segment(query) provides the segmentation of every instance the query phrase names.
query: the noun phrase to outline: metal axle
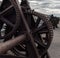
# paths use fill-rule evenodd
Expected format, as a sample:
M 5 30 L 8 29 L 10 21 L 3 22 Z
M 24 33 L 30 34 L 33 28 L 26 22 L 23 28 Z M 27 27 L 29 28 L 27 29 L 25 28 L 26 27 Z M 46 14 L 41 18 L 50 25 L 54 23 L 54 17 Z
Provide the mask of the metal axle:
M 19 36 L 15 38 L 10 40 L 3 43 L 0 43 L 0 54 L 4 54 L 5 53 L 9 50 L 15 46 L 19 43 L 20 43 L 25 39 L 25 35 L 20 35 L 22 36 Z

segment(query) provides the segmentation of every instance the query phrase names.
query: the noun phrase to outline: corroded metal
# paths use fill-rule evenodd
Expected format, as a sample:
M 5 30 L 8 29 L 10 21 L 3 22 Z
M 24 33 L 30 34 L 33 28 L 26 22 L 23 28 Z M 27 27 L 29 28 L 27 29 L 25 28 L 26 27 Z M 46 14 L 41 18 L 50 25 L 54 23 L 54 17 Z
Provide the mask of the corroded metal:
M 20 22 L 20 13 L 19 13 L 19 9 L 17 8 L 17 4 L 14 2 L 14 3 L 12 3 L 12 0 L 3 0 L 0 8 L 0 18 L 1 20 L 0 21 L 2 22 L 1 26 L 3 26 L 4 23 L 6 23 L 8 27 L 8 29 L 12 26 L 12 24 L 14 24 L 14 26 L 11 28 L 11 31 L 9 33 L 2 37 L 0 34 L 0 38 L 2 39 L 2 38 L 10 38 L 12 34 L 13 35 L 13 33 L 15 33 L 16 29 L 18 28 L 19 25 L 19 22 Z M 12 10 L 14 9 L 15 10 L 15 15 L 16 15 L 15 18 L 16 20 L 15 20 L 15 24 L 13 23 L 13 20 L 11 19 L 11 15 L 10 18 L 9 18 L 9 15 L 7 15 L 9 13 L 11 14 L 11 13 L 14 13 L 12 11 L 9 11 L 12 8 L 12 5 L 13 5 L 13 9 Z M 11 19 L 12 21 L 11 23 L 9 19 Z M 5 13 L 7 13 L 6 15 Z M 7 18 L 6 16 L 8 16 Z M 12 15 L 13 16 L 13 14 Z M 3 15 L 4 14 L 4 15 Z M 9 20 L 9 21 L 8 20 Z M 10 23 L 9 22 L 10 22 Z M 1 32 L 0 33 L 1 33 Z
M 46 56 L 42 56 L 46 54 L 47 50 L 49 47 L 51 43 L 53 35 L 53 31 L 52 28 L 53 30 L 51 23 L 49 22 L 49 18 L 45 15 L 41 13 L 35 12 L 33 9 L 32 11 L 27 0 L 22 0 L 21 5 L 20 4 L 18 0 L 8 0 L 10 1 L 6 0 L 3 0 L 3 2 L 0 9 L 1 13 L 0 11 L 0 19 L 1 25 L 0 26 L 1 26 L 0 30 L 5 22 L 7 26 L 6 25 L 5 32 L 5 36 L 2 37 L 1 35 L 0 38 L 3 38 L 5 42 L 1 44 L 0 45 L 1 45 L 0 50 L 1 54 L 5 53 L 6 51 L 10 49 L 14 54 L 15 52 L 15 55 L 21 56 L 21 55 L 25 58 L 25 57 L 28 58 L 42 58 Z M 22 39 L 23 42 L 21 44 L 19 43 Z M 24 54 L 19 52 L 21 52 L 22 51 L 26 53 Z M 25 38 L 26 35 L 26 40 L 24 41 L 23 41 Z M 21 35 L 21 34 L 25 34 L 25 35 Z M 43 21 L 43 23 L 40 22 Z M 42 23 L 41 24 L 41 25 L 38 24 Z M 14 37 L 14 39 L 11 38 Z M 3 49 L 1 48 L 4 47 Z M 12 50 L 11 48 L 12 48 L 13 48 Z M 45 36 L 42 36 L 43 35 Z M 20 37 L 17 37 L 18 36 Z M 16 37 L 18 38 L 15 38 Z M 20 44 L 17 44 L 18 43 Z
M 48 49 L 49 46 L 50 46 L 52 40 L 52 37 L 53 37 L 53 31 L 52 30 L 53 29 L 51 23 L 49 22 L 49 18 L 46 17 L 46 15 L 40 13 L 38 13 L 34 11 L 31 11 L 31 10 L 27 11 L 28 14 L 35 15 L 37 16 L 40 18 L 47 24 L 48 27 L 47 27 L 49 30 L 47 32 L 49 32 L 49 35 L 50 37 L 47 38 L 46 40 L 48 40 L 49 39 L 49 42 L 47 41 L 48 44 L 47 44 L 47 47 L 45 49 Z M 38 29 L 37 31 L 40 30 L 41 28 Z M 42 29 L 45 28 L 42 26 Z M 34 30 L 31 33 L 33 33 L 34 32 Z M 40 32 L 40 33 L 44 33 L 44 32 Z M 25 21 L 26 19 L 24 21 L 26 23 L 26 21 Z M 24 17 L 22 17 L 23 19 Z M 38 25 L 39 23 L 37 23 Z M 27 24 L 24 24 L 27 25 Z M 27 29 L 28 29 L 28 26 Z M 46 30 L 45 33 L 46 33 Z M 28 30 L 30 32 L 30 31 Z M 36 30 L 35 31 L 36 32 Z M 22 11 L 21 12 L 22 12 Z M 26 13 L 25 13 L 26 14 Z M 22 16 L 23 16 L 23 15 Z M 46 50 L 45 50 L 46 51 Z

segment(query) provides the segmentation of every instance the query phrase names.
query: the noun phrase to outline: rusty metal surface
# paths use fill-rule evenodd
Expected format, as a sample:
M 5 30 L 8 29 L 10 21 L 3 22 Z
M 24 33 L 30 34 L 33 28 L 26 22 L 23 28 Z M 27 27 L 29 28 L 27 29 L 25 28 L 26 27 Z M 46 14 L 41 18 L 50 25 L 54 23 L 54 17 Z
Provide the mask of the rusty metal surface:
M 32 10 L 31 9 L 29 5 L 27 0 L 22 0 L 21 5 L 20 4 L 18 0 L 12 0 L 6 1 L 8 0 L 3 0 L 3 1 L 0 11 L 1 11 L 0 14 L 0 21 L 2 24 L 0 25 L 1 29 L 0 27 L 1 30 L 3 24 L 5 23 L 7 24 L 5 32 L 5 36 L 3 36 L 2 38 L 1 33 L 0 31 L 0 36 L 1 40 L 3 37 L 5 42 L 6 41 L 7 42 L 2 43 L 0 47 L 0 54 L 2 54 L 9 50 L 9 49 L 14 48 L 11 50 L 14 54 L 15 52 L 15 55 L 21 56 L 21 55 L 25 58 L 25 57 L 28 58 L 45 58 L 45 56 L 47 55 L 48 56 L 48 53 L 46 53 L 48 48 L 49 48 L 50 45 L 52 41 L 53 33 L 53 28 L 50 22 L 49 23 L 49 19 L 50 18 L 46 17 L 46 15 L 36 12 Z M 40 27 L 39 25 L 42 19 L 43 23 Z M 19 52 L 21 52 L 21 51 L 25 52 L 25 55 Z M 19 43 L 21 41 L 23 41 L 21 44 L 16 44 Z M 41 35 L 44 35 L 45 33 L 45 37 Z M 37 20 L 35 23 L 35 19 Z M 27 39 L 25 41 L 22 40 Z M 36 17 L 38 18 L 36 19 L 35 17 Z M 14 37 L 14 39 L 11 38 Z M 50 58 L 48 57 L 46 57 L 46 58 Z M 26 35 L 26 39 L 25 37 Z M 3 50 L 2 48 L 3 46 Z M 6 4 L 7 3 L 9 4 Z M 14 19 L 16 20 L 13 20 Z M 22 34 L 24 35 L 21 35 Z M 17 37 L 18 36 L 20 37 Z M 15 38 L 16 37 L 18 38 Z
M 20 22 L 20 13 L 19 13 L 19 10 L 15 2 L 14 3 L 12 3 L 12 0 L 7 1 L 9 3 L 8 5 L 10 5 L 10 6 L 13 5 L 13 8 L 15 9 L 15 12 L 16 12 L 16 21 L 11 31 L 9 32 L 9 34 L 6 34 L 4 37 L 0 36 L 0 38 L 8 38 L 11 37 L 11 35 L 13 35 L 13 33 L 15 33 L 15 30 L 18 28 L 19 25 L 19 22 Z M 2 12 L 4 14 L 3 12 L 5 12 L 6 9 L 6 6 L 5 9 L 2 8 L 3 10 L 2 10 L 0 15 L 2 15 Z M 7 19 L 4 21 L 4 19 L 3 20 L 4 22 L 3 23 L 8 23 L 6 22 L 7 21 Z M 8 11 L 10 9 L 9 6 L 7 8 Z M 6 2 L 6 0 L 3 0 L 3 3 L 5 1 Z M 12 22 L 9 22 L 12 23 Z M 10 27 L 11 27 L 11 24 Z M 3 5 L 3 4 L 2 4 Z M 10 12 L 11 13 L 11 12 Z M 4 18 L 4 17 L 3 17 Z M 1 19 L 1 18 L 0 18 Z

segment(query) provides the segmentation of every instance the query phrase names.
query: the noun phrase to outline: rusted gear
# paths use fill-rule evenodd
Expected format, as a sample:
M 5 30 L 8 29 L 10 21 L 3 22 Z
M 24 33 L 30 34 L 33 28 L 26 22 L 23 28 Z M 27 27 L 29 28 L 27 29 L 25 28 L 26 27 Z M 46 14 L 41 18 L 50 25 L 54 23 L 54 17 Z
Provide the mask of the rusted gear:
M 8 26 L 8 29 L 10 29 L 10 31 L 8 32 L 9 33 L 3 36 L 0 35 L 0 39 L 2 39 L 2 38 L 10 38 L 12 34 L 13 35 L 13 33 L 15 33 L 16 29 L 18 28 L 19 25 L 19 22 L 20 22 L 20 13 L 19 13 L 19 10 L 14 0 L 3 0 L 0 8 L 0 22 L 2 22 L 1 27 L 5 23 Z M 14 18 L 13 13 L 15 13 L 15 20 L 13 19 L 12 18 Z M 12 12 L 12 10 L 15 12 Z M 0 28 L 0 31 L 2 27 Z M 8 15 L 10 14 L 11 16 Z M 0 34 L 1 34 L 1 31 Z M 11 17 L 13 17 L 11 18 Z M 14 22 L 14 21 L 16 21 Z M 13 1 L 14 1 L 14 2 Z
M 43 55 L 47 50 L 49 48 L 50 45 L 53 37 L 53 28 L 51 24 L 47 17 L 44 14 L 38 13 L 34 11 L 34 12 L 28 12 L 28 14 L 31 14 L 35 19 L 34 20 L 36 19 L 35 17 L 37 16 L 39 19 L 35 22 L 35 26 L 34 27 L 32 27 L 31 31 L 32 35 L 33 35 L 36 45 L 38 45 L 37 48 L 40 54 L 40 55 Z M 19 52 L 24 51 L 26 53 L 25 51 L 26 51 L 26 48 L 24 46 L 26 46 L 25 42 L 21 44 L 19 44 L 16 47 L 14 47 L 14 49 L 12 50 L 16 55 L 22 55 L 22 53 Z M 41 26 L 38 26 L 41 23 L 40 21 L 42 20 L 43 21 L 43 24 Z M 22 33 L 25 33 L 25 31 L 22 31 Z M 29 42 L 27 42 L 27 45 Z M 32 26 L 32 25 L 31 25 Z M 21 31 L 21 30 L 20 30 Z M 27 40 L 28 41 L 28 40 Z M 29 49 L 28 49 L 29 50 Z M 30 51 L 31 51 L 31 50 Z
M 53 36 L 53 27 L 50 21 L 49 22 L 49 18 L 43 14 L 33 11 L 29 12 L 33 15 L 37 16 L 43 20 L 45 22 L 42 24 L 47 26 L 48 33 L 47 36 L 48 36 L 47 39 L 45 38 L 48 42 L 50 44 L 46 45 L 49 47 L 51 43 Z M 40 30 L 44 29 L 42 30 L 44 30 L 45 26 L 42 26 L 42 29 L 40 27 Z M 41 31 L 42 32 L 40 33 L 45 33 L 43 32 Z M 38 32 L 39 32 L 39 30 L 37 31 Z M 38 22 L 38 24 L 39 24 L 39 23 Z M 38 27 L 38 29 L 39 29 L 39 28 Z M 35 32 L 36 32 L 36 31 L 35 31 Z
M 52 30 L 53 29 L 51 24 L 48 19 L 44 14 L 38 13 L 34 11 L 28 10 L 26 12 L 23 12 L 26 19 L 27 19 L 26 21 L 27 21 L 28 24 L 31 30 L 31 34 L 33 35 L 34 40 L 36 44 L 37 50 L 39 51 L 40 56 L 42 56 L 47 50 L 49 48 L 50 45 L 52 40 L 52 37 L 53 37 L 53 31 Z M 30 40 L 27 40 L 22 43 L 22 44 L 18 44 L 17 46 L 12 49 L 12 52 L 14 52 L 17 55 L 21 56 L 21 55 L 25 57 L 28 56 L 28 54 L 30 55 L 30 52 L 33 52 L 33 49 L 32 48 Z M 15 37 L 21 34 L 23 34 L 26 33 L 26 30 L 23 22 L 22 23 L 20 23 L 22 25 L 17 29 L 18 32 L 14 33 L 11 37 L 14 35 Z M 11 0 L 13 5 L 14 4 L 15 7 L 17 7 L 16 2 L 14 0 Z M 31 19 L 31 21 L 28 22 L 27 20 L 28 20 L 29 17 L 28 16 L 32 17 L 30 15 L 32 15 L 33 19 L 30 18 Z M 20 16 L 19 9 L 18 8 L 15 8 L 18 9 L 18 11 L 17 14 L 19 14 L 18 17 Z M 10 29 L 10 31 L 7 29 L 6 30 L 8 30 L 7 35 L 12 30 Z M 43 21 L 42 25 L 39 25 L 41 21 L 41 20 Z M 20 52 L 25 52 L 25 54 Z M 32 22 L 32 20 L 34 21 Z M 32 24 L 34 22 L 34 24 Z M 22 29 L 19 29 L 22 28 Z M 25 15 L 25 14 L 27 14 Z M 19 26 L 17 25 L 17 26 Z M 18 28 L 16 27 L 16 28 Z M 22 29 L 24 29 L 22 30 Z M 11 38 L 9 37 L 9 38 Z M 29 48 L 29 47 L 31 47 Z M 33 54 L 35 54 L 33 53 Z M 25 9 L 24 9 L 25 10 Z M 28 16 L 27 15 L 28 15 Z M 15 17 L 15 16 L 14 16 Z M 36 21 L 35 20 L 36 20 Z M 12 22 L 12 21 L 11 21 Z M 30 22 L 30 23 L 29 23 Z M 32 22 L 32 23 L 31 22 Z M 22 26 L 23 26 L 23 27 Z M 8 39 L 7 39 L 8 40 Z M 31 49 L 30 48 L 31 48 Z M 29 53 L 28 53 L 29 52 Z M 31 56 L 32 56 L 32 55 Z

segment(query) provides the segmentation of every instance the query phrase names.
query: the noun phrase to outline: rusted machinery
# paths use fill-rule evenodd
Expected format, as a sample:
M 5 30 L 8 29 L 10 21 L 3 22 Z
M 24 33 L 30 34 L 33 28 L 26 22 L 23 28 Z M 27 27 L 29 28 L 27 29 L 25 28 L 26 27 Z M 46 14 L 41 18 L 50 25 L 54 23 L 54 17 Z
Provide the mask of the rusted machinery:
M 60 18 L 56 17 L 52 14 L 50 17 L 50 20 L 53 26 L 53 29 L 58 28 L 59 20 L 59 19 Z
M 21 2 L 20 4 L 18 0 L 2 0 L 0 8 L 0 39 L 4 39 L 3 44 L 0 44 L 2 46 L 0 46 L 1 48 L 3 45 L 4 49 L 2 49 L 0 48 L 0 51 L 3 51 L 0 53 L 0 54 L 7 52 L 8 50 L 12 50 L 10 51 L 13 52 L 13 53 L 21 58 L 24 58 L 22 57 L 27 58 L 50 58 L 48 57 L 48 53 L 47 51 L 51 43 L 53 36 L 53 28 L 50 22 L 48 17 L 47 17 L 43 14 L 37 12 L 33 10 L 32 11 L 27 0 L 21 0 Z M 3 36 L 1 31 L 2 29 L 4 24 L 6 25 L 5 27 L 5 31 Z M 20 36 L 20 40 L 19 38 L 18 36 Z M 7 57 L 9 58 L 7 55 L 5 58 Z M 17 39 L 15 38 L 16 36 L 17 38 Z M 4 56 L 2 57 L 4 58 Z M 20 42 L 22 43 L 19 43 Z M 20 44 L 17 44 L 18 43 Z

